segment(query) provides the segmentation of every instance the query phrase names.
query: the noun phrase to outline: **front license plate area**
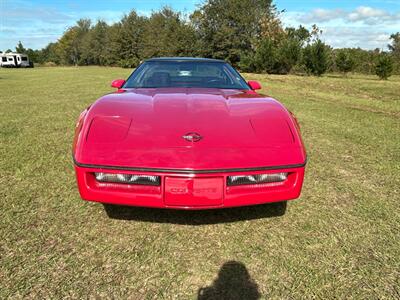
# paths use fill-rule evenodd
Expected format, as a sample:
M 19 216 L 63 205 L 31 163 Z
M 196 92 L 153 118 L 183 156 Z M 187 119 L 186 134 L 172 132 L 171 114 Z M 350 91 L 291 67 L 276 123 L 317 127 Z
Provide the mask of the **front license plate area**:
M 224 184 L 223 177 L 201 178 L 165 177 L 164 197 L 165 205 L 172 206 L 192 207 L 197 206 L 218 206 L 223 204 L 223 186 Z

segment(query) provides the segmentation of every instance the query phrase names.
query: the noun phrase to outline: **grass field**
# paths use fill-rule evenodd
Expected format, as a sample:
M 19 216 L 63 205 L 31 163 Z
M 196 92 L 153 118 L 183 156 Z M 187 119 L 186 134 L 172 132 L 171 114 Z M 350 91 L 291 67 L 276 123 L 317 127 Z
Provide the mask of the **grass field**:
M 289 203 L 285 216 L 277 216 L 270 206 L 199 212 L 170 211 L 133 208 L 121 210 L 118 218 L 110 218 L 100 204 L 81 201 L 76 187 L 71 156 L 71 146 L 75 122 L 81 110 L 101 95 L 111 91 L 109 84 L 112 79 L 125 77 L 131 72 L 125 69 L 92 67 L 80 68 L 0 69 L 0 298 L 115 298 L 146 299 L 160 298 L 195 299 L 217 299 L 237 293 L 244 299 L 270 298 L 275 299 L 331 298 L 382 299 L 400 299 L 400 76 L 392 77 L 387 81 L 379 81 L 373 76 L 352 75 L 346 78 L 330 74 L 321 78 L 294 76 L 277 76 L 245 74 L 248 79 L 260 80 L 264 87 L 263 92 L 278 98 L 298 117 L 309 156 L 304 187 L 301 199 Z

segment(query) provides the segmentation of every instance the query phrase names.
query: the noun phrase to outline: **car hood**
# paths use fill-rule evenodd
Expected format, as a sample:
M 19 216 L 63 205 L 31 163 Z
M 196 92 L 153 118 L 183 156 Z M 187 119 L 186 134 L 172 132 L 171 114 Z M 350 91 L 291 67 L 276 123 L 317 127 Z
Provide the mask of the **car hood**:
M 87 164 L 151 168 L 208 169 L 252 167 L 275 165 L 288 165 L 304 162 L 304 157 L 295 127 L 287 110 L 278 102 L 271 98 L 259 95 L 252 91 L 210 89 L 164 88 L 162 89 L 130 89 L 107 95 L 99 99 L 91 108 L 86 119 L 85 141 L 81 143 L 76 157 L 79 162 Z M 197 142 L 190 142 L 182 137 L 191 133 L 197 133 L 202 138 Z

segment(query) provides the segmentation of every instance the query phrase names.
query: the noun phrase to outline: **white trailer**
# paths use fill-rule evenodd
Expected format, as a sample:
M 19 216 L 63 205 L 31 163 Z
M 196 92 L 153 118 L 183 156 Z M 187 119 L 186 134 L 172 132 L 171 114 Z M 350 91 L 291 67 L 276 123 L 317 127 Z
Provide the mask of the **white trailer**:
M 0 53 L 0 66 L 3 67 L 31 67 L 32 65 L 27 55 L 11 52 L 7 53 Z

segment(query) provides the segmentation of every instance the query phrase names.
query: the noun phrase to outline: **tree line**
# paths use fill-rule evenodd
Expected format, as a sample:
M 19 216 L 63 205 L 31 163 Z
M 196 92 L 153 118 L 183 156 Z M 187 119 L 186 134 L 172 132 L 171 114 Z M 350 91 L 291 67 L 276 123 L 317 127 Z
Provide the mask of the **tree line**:
M 327 72 L 357 72 L 369 74 L 376 74 L 382 78 L 388 78 L 393 72 L 400 73 L 400 33 L 393 34 L 387 50 L 365 50 L 358 48 L 334 49 L 321 40 L 322 31 L 315 25 L 311 28 L 300 26 L 296 28 L 283 26 L 280 20 L 281 14 L 270 0 L 207 0 L 189 16 L 165 7 L 146 16 L 140 15 L 134 10 L 122 17 L 120 21 L 110 25 L 101 20 L 94 23 L 88 19 L 81 19 L 73 26 L 67 29 L 58 41 L 49 44 L 41 50 L 25 49 L 20 41 L 16 48 L 17 52 L 27 53 L 35 63 L 51 65 L 95 65 L 134 68 L 145 58 L 165 56 L 194 56 L 224 59 L 245 72 L 264 72 L 274 74 L 287 74 L 291 72 L 300 72 L 319 76 Z

